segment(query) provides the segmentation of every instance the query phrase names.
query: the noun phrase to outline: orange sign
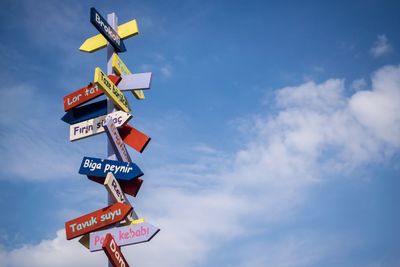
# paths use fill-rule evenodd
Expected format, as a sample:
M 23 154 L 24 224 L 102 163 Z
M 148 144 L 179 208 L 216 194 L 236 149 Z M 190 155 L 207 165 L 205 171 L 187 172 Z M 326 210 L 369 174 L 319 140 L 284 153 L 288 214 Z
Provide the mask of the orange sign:
M 151 138 L 138 130 L 127 124 L 125 124 L 125 125 L 119 128 L 118 130 L 122 139 L 123 139 L 124 143 L 130 146 L 136 150 L 137 151 L 141 153 L 143 152 L 149 142 L 150 142 Z
M 121 251 L 120 248 L 116 243 L 113 237 L 110 233 L 108 233 L 105 238 L 102 247 L 113 267 L 129 267 L 129 265 L 126 260 Z
M 131 212 L 132 208 L 131 206 L 123 203 L 117 203 L 85 215 L 69 221 L 65 223 L 66 236 L 67 240 L 74 238 L 93 231 L 98 230 L 107 226 L 118 222 L 122 220 Z
M 85 103 L 103 94 L 103 91 L 99 89 L 97 85 L 92 83 L 87 86 L 80 89 L 64 97 L 64 111 L 68 111 L 75 107 L 76 107 Z M 109 75 L 110 80 L 115 84 L 118 84 L 121 79 L 119 76 L 111 75 Z

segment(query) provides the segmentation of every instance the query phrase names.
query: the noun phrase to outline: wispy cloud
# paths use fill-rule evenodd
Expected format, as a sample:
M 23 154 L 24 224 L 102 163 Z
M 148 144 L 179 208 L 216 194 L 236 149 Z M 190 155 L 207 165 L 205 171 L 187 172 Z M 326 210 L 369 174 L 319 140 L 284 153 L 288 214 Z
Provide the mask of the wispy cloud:
M 370 54 L 375 58 L 381 57 L 391 52 L 392 51 L 392 47 L 386 35 L 382 34 L 383 35 L 378 35 L 377 39 L 374 43 L 370 50 Z
M 296 86 L 282 88 L 277 91 L 276 98 L 277 112 L 273 114 L 256 114 L 244 129 L 252 138 L 248 143 L 234 154 L 214 153 L 214 147 L 198 144 L 193 147 L 196 152 L 187 163 L 161 164 L 147 173 L 146 186 L 143 190 L 143 199 L 152 199 L 138 203 L 139 213 L 162 230 L 150 243 L 127 247 L 122 250 L 129 261 L 140 266 L 156 266 L 165 265 L 179 267 L 195 266 L 204 262 L 210 252 L 219 249 L 228 243 L 267 231 L 271 227 L 291 220 L 300 212 L 308 196 L 307 192 L 317 183 L 321 183 L 333 175 L 356 171 L 359 167 L 390 159 L 400 149 L 400 106 L 398 102 L 400 91 L 400 66 L 387 66 L 377 71 L 372 77 L 371 89 L 357 92 L 349 97 L 344 93 L 345 83 L 339 79 L 331 79 L 319 84 L 312 81 Z M 320 233 L 306 234 L 280 235 L 274 243 L 259 242 L 259 256 L 256 260 L 251 245 L 239 255 L 234 255 L 238 260 L 237 266 L 306 266 L 317 263 L 341 249 L 340 241 L 332 236 L 322 239 Z M 104 254 L 88 252 L 75 241 L 65 242 L 64 232 L 60 230 L 55 238 L 32 246 L 26 246 L 16 250 L 0 252 L 0 260 L 7 266 L 67 266 L 76 265 L 97 266 L 106 262 Z M 255 259 L 246 263 L 249 258 Z M 209 164 L 214 160 L 217 164 Z

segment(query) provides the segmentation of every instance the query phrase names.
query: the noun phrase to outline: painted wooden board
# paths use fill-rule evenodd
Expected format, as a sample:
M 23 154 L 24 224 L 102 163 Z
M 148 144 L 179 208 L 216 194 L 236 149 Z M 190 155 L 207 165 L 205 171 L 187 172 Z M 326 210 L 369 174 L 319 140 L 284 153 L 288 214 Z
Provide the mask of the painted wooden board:
M 120 135 L 116 126 L 111 118 L 110 118 L 104 122 L 103 125 L 111 145 L 118 160 L 121 161 L 127 162 L 131 162 L 131 159 L 123 141 Z
M 70 125 L 70 141 L 74 141 L 96 135 L 104 132 L 105 130 L 103 126 L 103 122 L 109 118 L 111 118 L 115 124 L 116 127 L 120 127 L 129 121 L 132 117 L 132 115 L 121 111 L 118 111 L 102 116 L 96 118 Z
M 127 67 L 125 64 L 115 52 L 112 57 L 112 67 L 115 73 L 116 73 L 121 76 L 131 74 L 131 72 Z M 133 90 L 132 93 L 138 100 L 142 100 L 145 99 L 144 92 L 141 90 Z
M 86 52 L 91 53 L 103 48 L 105 48 L 107 44 L 107 40 L 100 34 L 99 34 L 85 40 L 83 44 L 80 46 L 79 50 L 83 52 Z M 132 20 L 118 26 L 118 33 L 122 40 L 138 34 L 139 33 L 138 26 L 136 20 Z
M 129 265 L 122 253 L 119 246 L 117 245 L 115 240 L 114 239 L 111 234 L 106 235 L 106 236 L 102 245 L 102 248 L 107 256 L 110 262 L 113 267 L 129 267 Z
M 90 176 L 103 177 L 103 178 L 107 176 L 107 173 L 112 173 L 116 179 L 128 181 L 142 176 L 143 172 L 140 169 L 135 163 L 104 159 L 89 157 L 84 157 L 79 170 L 79 174 L 87 175 Z
M 141 153 L 142 153 L 148 144 L 150 142 L 151 138 L 140 131 L 131 126 L 127 124 L 124 125 L 118 129 L 119 133 L 125 144 L 129 145 L 137 151 Z
M 101 90 L 110 98 L 119 109 L 126 112 L 130 111 L 129 103 L 124 95 L 112 81 L 105 75 L 101 69 L 97 67 L 95 70 L 94 81 L 94 83 L 98 85 Z
M 69 221 L 65 223 L 66 236 L 67 240 L 69 240 L 93 231 L 98 230 L 112 224 L 114 224 L 124 219 L 131 212 L 132 208 L 131 206 L 126 204 L 120 203 L 117 203 L 93 212 L 74 219 Z
M 105 38 L 114 48 L 116 51 L 121 52 L 125 52 L 126 48 L 123 41 L 117 32 L 117 31 L 112 28 L 109 24 L 93 6 L 90 10 L 90 21 L 94 26 Z
M 121 81 L 118 85 L 118 88 L 122 91 L 140 90 L 145 89 L 150 89 L 152 73 L 150 72 L 146 72 L 148 73 L 143 73 L 129 74 L 121 76 Z
M 90 233 L 90 251 L 96 251 L 101 250 L 104 241 L 107 234 L 111 234 L 115 239 L 117 246 L 123 246 L 141 243 L 150 241 L 160 230 L 152 224 L 144 222 L 139 224 L 132 224 L 125 226 L 103 230 L 95 232 Z
M 136 197 L 142 185 L 143 181 L 142 179 L 138 178 L 131 180 L 119 180 L 119 183 L 123 192 L 134 197 Z M 101 177 L 91 176 L 88 175 L 87 177 L 91 180 L 100 184 L 104 184 L 105 177 Z
M 107 114 L 107 100 L 103 100 L 101 101 L 100 101 L 81 106 L 75 108 L 65 113 L 66 114 L 60 119 L 69 124 L 73 124 L 87 120 L 97 117 L 102 116 Z
M 79 240 L 79 241 L 82 245 L 88 249 L 90 249 L 90 234 L 84 234 Z M 130 224 L 121 224 L 119 225 L 123 226 L 131 224 L 137 224 L 144 223 L 145 220 L 143 218 L 139 218 L 141 219 L 134 220 L 130 222 L 128 223 Z
M 124 203 L 132 206 L 130 203 L 128 199 L 123 192 L 118 182 L 114 176 L 111 172 L 109 172 L 106 177 L 104 184 L 105 187 L 112 199 L 114 203 Z M 130 222 L 139 218 L 133 208 L 131 214 L 128 214 L 126 218 L 127 222 Z
M 101 91 L 96 84 L 92 83 L 89 84 L 89 85 L 82 88 L 66 96 L 65 95 L 63 99 L 64 105 L 64 111 L 68 111 L 75 107 L 76 107 L 85 103 L 102 95 L 103 95 L 102 89 Z M 121 78 L 120 76 L 112 75 L 108 75 L 108 77 L 113 83 L 117 85 L 120 82 Z

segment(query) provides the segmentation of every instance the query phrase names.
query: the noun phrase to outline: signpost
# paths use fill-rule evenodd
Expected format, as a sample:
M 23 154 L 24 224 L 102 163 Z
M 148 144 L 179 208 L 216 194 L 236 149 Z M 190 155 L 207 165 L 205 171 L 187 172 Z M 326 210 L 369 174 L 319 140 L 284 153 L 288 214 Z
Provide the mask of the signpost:
M 131 162 L 125 143 L 141 153 L 152 138 L 126 124 L 132 117 L 127 99 L 122 91 L 131 91 L 136 98 L 140 100 L 145 98 L 142 89 L 150 89 L 151 79 L 151 73 L 144 73 L 132 74 L 116 53 L 127 51 L 123 39 L 136 35 L 138 31 L 136 20 L 132 20 L 119 26 L 115 13 L 108 14 L 106 21 L 94 7 L 90 9 L 90 21 L 100 33 L 85 40 L 79 50 L 91 53 L 107 46 L 107 70 L 106 74 L 99 68 L 95 68 L 94 81 L 88 85 L 65 96 L 64 101 L 64 109 L 67 113 L 61 119 L 70 125 L 70 142 L 93 136 L 106 131 L 107 137 L 107 159 L 84 157 L 80 166 L 79 173 L 87 176 L 90 180 L 104 185 L 108 192 L 108 202 L 109 206 L 74 219 L 65 223 L 66 236 L 68 240 L 81 236 L 80 242 L 92 251 L 97 251 L 103 249 L 109 259 L 109 266 L 129 266 L 121 252 L 119 246 L 139 243 L 148 241 L 158 233 L 159 229 L 139 219 L 125 194 L 136 197 L 143 183 L 140 177 L 144 174 L 137 165 Z M 106 94 L 107 100 L 86 104 L 90 101 L 102 95 Z M 117 86 L 123 81 L 121 89 Z M 101 231 L 106 227 L 107 231 Z
M 143 175 L 143 174 L 139 167 L 135 163 L 129 162 L 125 162 L 112 160 L 95 158 L 91 157 L 84 157 L 79 170 L 79 174 L 91 176 L 102 177 L 106 177 L 107 173 L 112 173 L 117 179 L 122 180 L 128 181 L 139 177 Z
M 103 126 L 105 130 L 112 147 L 113 147 L 114 152 L 118 160 L 126 162 L 131 162 L 131 159 L 123 141 L 119 133 L 115 124 L 114 124 L 112 119 L 107 119 L 103 124 Z
M 132 208 L 131 206 L 123 203 L 116 203 L 112 205 L 93 212 L 69 221 L 65 223 L 66 236 L 67 240 L 69 240 L 82 235 L 93 231 L 98 230 L 107 226 L 118 222 L 124 219 L 131 212 Z
M 116 53 L 115 52 L 112 56 L 112 68 L 115 73 L 122 76 L 131 74 L 130 70 L 127 67 L 124 63 Z M 145 98 L 144 93 L 142 90 L 135 90 L 130 92 L 139 100 L 143 100 Z
M 82 88 L 64 97 L 64 111 L 68 111 L 91 100 L 96 98 L 101 95 L 103 95 L 102 91 L 98 89 L 98 86 L 92 83 L 89 84 L 89 85 Z M 121 77 L 113 75 L 109 75 L 108 77 L 114 84 L 118 84 L 121 79 Z
M 67 113 L 60 119 L 69 124 L 74 124 L 83 121 L 91 119 L 97 117 L 102 116 L 107 114 L 107 100 L 103 100 L 101 101 L 95 102 L 93 103 L 78 107 L 67 112 Z
M 111 234 L 115 239 L 117 246 L 123 246 L 141 243 L 150 241 L 160 230 L 152 224 L 145 222 L 138 224 L 132 224 L 125 226 L 114 228 L 104 230 L 90 233 L 90 251 L 96 251 L 101 250 L 101 247 L 107 234 Z
M 119 247 L 120 246 L 117 246 L 115 241 L 111 234 L 108 234 L 104 240 L 102 247 L 113 267 L 129 267 L 129 265 L 123 255 Z
M 132 117 L 132 115 L 121 111 L 117 111 L 107 115 L 101 116 L 96 118 L 70 125 L 70 141 L 74 141 L 96 135 L 104 132 L 105 130 L 103 126 L 103 122 L 109 118 L 114 122 L 116 127 L 120 127 L 129 121 Z

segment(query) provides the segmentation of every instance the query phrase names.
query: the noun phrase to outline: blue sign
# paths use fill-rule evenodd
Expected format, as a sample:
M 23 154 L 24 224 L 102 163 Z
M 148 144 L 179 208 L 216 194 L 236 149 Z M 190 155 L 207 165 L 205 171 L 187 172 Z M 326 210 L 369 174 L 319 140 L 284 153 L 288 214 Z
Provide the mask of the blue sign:
M 79 171 L 80 174 L 99 177 L 105 177 L 108 172 L 112 172 L 116 179 L 123 180 L 131 180 L 139 177 L 143 175 L 142 171 L 139 168 L 136 164 L 132 163 L 118 161 L 105 159 L 94 158 L 88 157 L 84 157 L 81 164 Z
M 90 21 L 96 28 L 107 40 L 114 48 L 117 52 L 125 52 L 126 50 L 125 46 L 122 40 L 118 34 L 108 23 L 97 11 L 93 6 L 90 11 Z
M 97 117 L 102 116 L 107 114 L 107 100 L 103 100 L 97 102 L 78 107 L 75 108 L 67 112 L 67 113 L 60 119 L 69 124 L 73 124 L 87 120 Z

